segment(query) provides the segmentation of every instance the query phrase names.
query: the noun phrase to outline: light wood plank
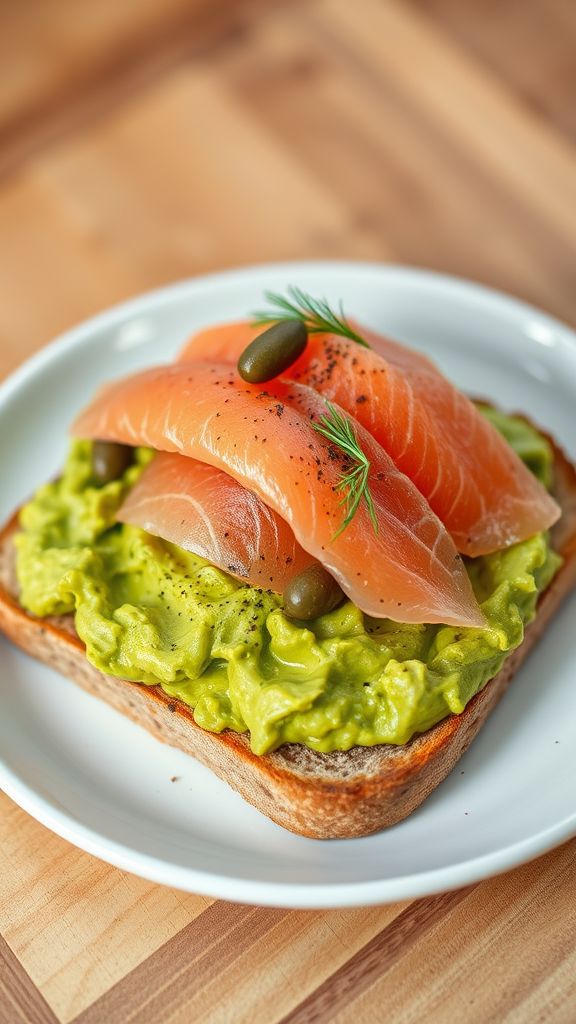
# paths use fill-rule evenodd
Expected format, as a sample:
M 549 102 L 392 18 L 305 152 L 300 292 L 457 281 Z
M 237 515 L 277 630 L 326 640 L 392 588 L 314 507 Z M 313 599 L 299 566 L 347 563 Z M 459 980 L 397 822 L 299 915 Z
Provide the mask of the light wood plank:
M 380 980 L 333 1019 L 336 1024 L 369 1024 L 376 1006 L 385 1006 L 394 1024 L 416 1024 L 424 1019 L 432 1024 L 463 1020 L 470 1024 L 498 1024 L 502 1021 L 573 1020 L 575 1008 L 576 918 L 574 911 L 574 886 L 576 879 L 576 842 L 572 841 L 558 850 L 523 867 L 481 885 L 404 957 L 399 958 Z
M 174 73 L 163 85 L 123 108 L 112 118 L 55 147 L 17 180 L 0 191 L 0 351 L 4 373 L 59 331 L 110 304 L 139 291 L 200 272 L 245 262 L 323 255 L 389 256 L 385 243 L 372 243 L 362 225 L 355 231 L 345 207 L 279 141 L 269 137 L 257 121 L 208 71 Z
M 319 912 L 301 911 L 292 913 L 277 924 L 275 928 L 254 946 L 240 952 L 232 962 L 206 985 L 202 985 L 195 991 L 193 1003 L 182 1004 L 177 1012 L 170 1016 L 170 1024 L 188 1024 L 191 1011 L 195 1022 L 209 1024 L 228 1024 L 232 1006 L 235 1020 L 261 1024 L 270 1024 L 283 1018 L 311 992 L 402 912 L 406 903 L 386 907 L 355 910 Z
M 410 0 L 423 14 L 454 37 L 461 49 L 477 56 L 499 76 L 531 111 L 551 125 L 561 129 L 572 142 L 576 135 L 576 106 L 573 101 L 576 90 L 576 62 L 574 58 L 574 37 L 576 33 L 576 6 L 572 0 L 490 0 L 466 0 Z
M 0 40 L 0 64 L 2 68 L 3 89 L 0 93 L 0 133 L 26 125 L 37 113 L 68 103 L 74 94 L 102 78 L 118 65 L 126 67 L 135 62 L 167 32 L 181 30 L 182 15 L 200 13 L 206 6 L 203 0 L 124 0 L 101 0 L 80 4 L 75 0 L 40 0 L 40 2 L 3 4 Z M 226 4 L 219 3 L 221 18 L 226 21 Z
M 522 193 L 547 220 L 574 243 L 576 232 L 576 183 L 574 179 L 574 148 L 538 118 L 531 115 L 513 95 L 458 48 L 431 22 L 399 0 L 362 0 L 362 18 L 353 7 L 338 0 L 318 0 L 318 7 L 324 19 L 357 48 L 365 65 L 378 74 L 383 67 L 439 126 L 449 128 L 474 158 L 491 169 L 493 174 Z
M 113 868 L 80 851 L 39 825 L 0 793 L 0 931 L 23 966 L 61 1021 L 69 1021 L 202 912 L 212 902 L 204 897 L 185 894 L 149 883 Z
M 570 235 L 544 217 L 533 201 L 465 145 L 451 125 L 432 116 L 414 90 L 410 73 L 398 74 L 393 42 L 388 39 L 385 19 L 369 28 L 372 6 L 367 4 L 364 31 L 371 34 L 374 60 L 364 59 L 363 42 L 345 31 L 347 14 L 338 0 L 337 7 L 342 24 L 325 3 L 310 5 L 296 16 L 287 8 L 259 25 L 245 45 L 216 59 L 222 75 L 262 121 L 268 133 L 298 154 L 303 165 L 323 182 L 348 209 L 351 225 L 362 226 L 375 247 L 382 243 L 398 260 L 479 279 L 571 317 L 574 313 L 573 280 L 574 241 Z M 479 134 L 491 132 L 490 124 L 476 119 Z M 451 94 L 459 95 L 455 83 L 451 83 Z M 302 23 L 310 30 L 302 36 Z
M 142 283 L 134 269 L 102 244 L 92 223 L 64 203 L 58 204 L 42 182 L 28 176 L 0 190 L 0 376 L 7 374 L 40 347 L 46 344 L 59 332 L 79 322 L 108 305 L 141 289 Z

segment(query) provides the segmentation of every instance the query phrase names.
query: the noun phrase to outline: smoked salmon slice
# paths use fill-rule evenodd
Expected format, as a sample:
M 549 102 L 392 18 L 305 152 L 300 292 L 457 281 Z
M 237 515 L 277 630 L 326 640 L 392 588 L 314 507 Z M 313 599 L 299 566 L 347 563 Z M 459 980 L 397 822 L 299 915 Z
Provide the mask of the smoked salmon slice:
M 372 495 L 374 524 L 366 503 L 362 501 L 349 525 L 337 535 L 343 519 L 340 485 L 347 466 L 343 453 L 314 429 L 311 418 L 318 420 L 326 411 L 325 401 L 312 389 L 294 382 L 274 381 L 263 390 L 257 385 L 248 385 L 224 364 L 190 363 L 154 368 L 114 383 L 102 391 L 76 421 L 72 428 L 74 436 L 146 446 L 190 456 L 222 470 L 260 497 L 290 525 L 301 547 L 324 564 L 346 593 L 366 614 L 408 622 L 442 622 L 458 625 L 483 626 L 484 620 L 462 561 L 451 538 L 418 490 L 363 427 L 355 423 L 356 438 L 369 462 L 368 486 Z
M 459 551 L 473 557 L 499 550 L 549 528 L 561 515 L 558 505 L 491 424 L 478 411 L 472 402 L 446 379 L 426 356 L 354 325 L 373 348 L 367 349 L 342 336 L 313 334 L 303 355 L 284 375 L 312 387 L 353 415 L 377 440 L 404 474 L 411 478 L 446 527 Z M 263 329 L 244 322 L 208 329 L 193 337 L 184 348 L 180 359 L 214 359 L 235 364 L 244 347 Z
M 159 452 L 145 470 L 126 498 L 117 515 L 119 521 L 139 527 L 198 555 L 227 572 L 252 585 L 281 593 L 292 578 L 315 561 L 298 543 L 288 523 L 269 507 L 256 495 L 220 469 L 177 453 Z

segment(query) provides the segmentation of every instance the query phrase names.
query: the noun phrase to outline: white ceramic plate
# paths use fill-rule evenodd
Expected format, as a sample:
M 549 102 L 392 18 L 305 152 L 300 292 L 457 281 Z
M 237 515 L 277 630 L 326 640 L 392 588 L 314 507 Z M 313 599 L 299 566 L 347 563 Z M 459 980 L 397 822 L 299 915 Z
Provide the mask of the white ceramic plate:
M 360 840 L 321 842 L 295 837 L 266 819 L 191 758 L 166 747 L 97 700 L 0 640 L 0 785 L 23 808 L 58 834 L 106 861 L 155 881 L 221 898 L 264 904 L 303 907 L 370 904 L 413 897 L 473 882 L 526 861 L 576 834 L 576 689 L 574 682 L 576 597 L 565 606 L 457 769 L 407 821 L 378 835 Z M 197 279 L 135 299 L 73 330 L 29 362 L 0 389 L 0 520 L 57 470 L 65 453 L 67 425 L 100 381 L 171 358 L 192 330 L 216 321 L 241 317 L 261 305 L 263 288 L 283 289 L 290 282 L 337 302 L 369 324 L 428 352 L 458 385 L 513 409 L 526 410 L 575 456 L 576 335 L 560 323 L 530 307 L 477 286 L 425 272 L 369 264 L 307 263 L 259 267 Z

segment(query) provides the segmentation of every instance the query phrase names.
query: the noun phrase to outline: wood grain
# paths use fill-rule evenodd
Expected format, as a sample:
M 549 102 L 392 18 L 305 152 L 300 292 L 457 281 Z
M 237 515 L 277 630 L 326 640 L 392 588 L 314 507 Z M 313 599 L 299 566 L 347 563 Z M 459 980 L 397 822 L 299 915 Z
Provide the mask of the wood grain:
M 527 866 L 479 886 L 412 947 L 346 1009 L 330 1018 L 339 1024 L 369 1021 L 375 1006 L 387 1006 L 391 1019 L 400 1024 L 426 1019 L 434 1024 L 463 1020 L 470 1024 L 545 1021 L 573 1021 L 575 1017 L 576 916 L 573 909 L 576 878 L 576 847 L 573 842 Z
M 498 0 L 488 0 L 484 3 L 461 4 L 461 0 L 412 0 L 422 13 L 456 40 L 465 53 L 472 54 L 494 72 L 531 113 L 560 129 L 573 141 L 576 130 L 576 107 L 574 101 L 576 90 L 576 62 L 574 58 L 574 35 L 576 31 L 576 7 L 571 0 L 549 0 L 545 3 L 534 0 L 513 0 L 503 4 Z
M 125 101 L 180 64 L 219 45 L 230 36 L 242 32 L 244 23 L 263 0 L 235 0 L 226 6 L 206 0 L 126 0 L 121 5 L 109 0 L 79 4 L 72 0 L 47 0 L 29 5 L 5 5 L 0 46 L 0 62 L 5 87 L 0 94 L 0 177 L 13 174 L 36 153 L 117 107 L 120 98 Z
M 57 1024 L 57 1019 L 39 990 L 26 973 L 18 959 L 0 934 L 0 1024 Z
M 0 886 L 1 932 L 22 965 L 61 1020 L 68 1020 L 80 1012 L 196 918 L 212 902 L 203 897 L 185 894 L 163 888 L 110 868 L 66 843 L 36 823 L 1 794 Z
M 412 263 L 471 277 L 508 290 L 576 324 L 576 8 L 571 0 L 188 0 L 35 0 L 14 4 L 0 3 L 0 377 L 61 331 L 124 297 L 180 277 L 242 263 L 305 257 L 369 258 Z M 0 1022 L 183 1022 L 273 1024 L 280 1021 L 395 1022 L 399 1023 L 576 1021 L 576 842 L 572 842 L 527 866 L 464 891 L 386 907 L 322 912 L 288 912 L 234 905 L 158 887 L 103 864 L 57 838 L 0 795 Z
M 383 977 L 399 958 L 414 946 L 455 907 L 468 896 L 466 891 L 460 890 L 413 902 L 386 927 L 349 959 L 281 1020 L 280 1024 L 313 1024 L 326 1020 L 334 1020 L 340 1010 L 346 1009 L 377 981 Z

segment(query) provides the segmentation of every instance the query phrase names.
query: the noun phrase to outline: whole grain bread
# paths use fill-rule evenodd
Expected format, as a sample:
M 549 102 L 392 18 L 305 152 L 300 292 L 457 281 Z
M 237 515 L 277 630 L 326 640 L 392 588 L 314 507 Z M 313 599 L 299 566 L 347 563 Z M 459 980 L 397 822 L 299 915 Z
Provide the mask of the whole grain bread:
M 17 528 L 17 515 L 0 531 L 0 629 L 26 652 L 64 674 L 167 743 L 197 758 L 271 819 L 295 833 L 314 838 L 350 838 L 366 835 L 398 823 L 418 807 L 449 773 L 464 753 L 576 580 L 576 470 L 552 441 L 555 459 L 555 493 L 564 513 L 553 531 L 554 548 L 564 557 L 564 565 L 539 601 L 535 620 L 528 626 L 523 644 L 509 656 L 499 674 L 474 697 L 461 715 L 453 715 L 402 746 L 356 747 L 347 752 L 319 753 L 301 745 L 288 744 L 265 756 L 252 754 L 247 736 L 228 731 L 216 735 L 198 727 L 188 706 L 166 695 L 159 686 L 146 686 L 105 675 L 89 664 L 71 617 L 36 619 L 19 607 L 13 538 Z

